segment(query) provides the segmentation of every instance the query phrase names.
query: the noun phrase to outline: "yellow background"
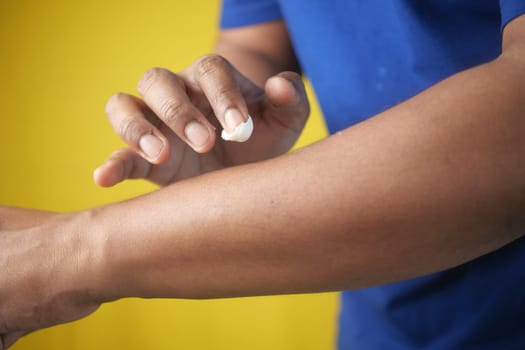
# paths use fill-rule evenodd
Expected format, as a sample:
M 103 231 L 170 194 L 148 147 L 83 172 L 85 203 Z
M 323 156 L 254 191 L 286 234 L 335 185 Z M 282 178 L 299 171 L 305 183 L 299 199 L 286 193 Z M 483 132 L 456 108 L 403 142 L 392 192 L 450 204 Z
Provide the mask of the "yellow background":
M 113 150 L 122 145 L 110 128 L 103 113 L 105 101 L 115 91 L 134 92 L 136 84 L 142 73 L 151 66 L 161 66 L 177 71 L 191 63 L 194 58 L 211 50 L 217 24 L 219 3 L 213 0 L 189 2 L 180 0 L 138 1 L 1 0 L 0 5 L 0 204 L 21 206 L 60 211 L 72 211 L 124 199 L 152 190 L 152 186 L 142 181 L 131 181 L 111 189 L 97 188 L 92 181 L 92 171 Z M 103 306 L 97 313 L 81 321 L 37 332 L 21 340 L 13 349 L 62 349 L 149 349 L 331 349 L 334 345 L 337 303 L 336 294 L 324 294 L 206 301 L 129 299 Z M 313 114 L 298 145 L 304 145 L 324 136 L 326 132 L 315 104 Z

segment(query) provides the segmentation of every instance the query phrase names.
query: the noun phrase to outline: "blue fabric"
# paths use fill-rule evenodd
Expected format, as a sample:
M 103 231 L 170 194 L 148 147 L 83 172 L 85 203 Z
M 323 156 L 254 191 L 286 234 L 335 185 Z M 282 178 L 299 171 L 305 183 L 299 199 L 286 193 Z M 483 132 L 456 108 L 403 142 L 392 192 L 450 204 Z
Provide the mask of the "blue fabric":
M 259 0 L 227 0 L 223 2 L 223 9 L 221 15 L 221 28 L 227 28 L 238 27 L 265 22 L 281 18 L 279 4 L 273 1 Z
M 500 0 L 501 10 L 501 14 L 502 28 L 509 22 L 516 17 L 524 13 L 525 13 L 525 0 Z
M 330 132 L 335 132 L 359 122 L 403 101 L 454 73 L 496 58 L 501 52 L 502 30 L 508 22 L 525 12 L 525 0 L 324 0 L 311 1 L 291 0 L 224 0 L 221 25 L 230 28 L 284 18 L 303 71 L 313 84 Z M 470 349 L 525 349 L 525 237 L 495 252 L 453 269 L 416 279 L 378 287 L 343 293 L 340 317 L 339 349 L 364 350 L 429 349 L 433 350 Z

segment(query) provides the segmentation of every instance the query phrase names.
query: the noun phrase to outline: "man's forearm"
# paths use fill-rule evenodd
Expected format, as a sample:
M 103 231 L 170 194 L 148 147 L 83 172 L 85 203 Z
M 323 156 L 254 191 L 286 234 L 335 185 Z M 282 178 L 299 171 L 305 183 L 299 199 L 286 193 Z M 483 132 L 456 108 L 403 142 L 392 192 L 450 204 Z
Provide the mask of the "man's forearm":
M 215 53 L 225 57 L 234 67 L 251 80 L 261 87 L 265 85 L 266 80 L 270 77 L 284 71 L 292 71 L 299 72 L 300 68 L 294 53 L 284 22 L 282 20 L 269 22 L 243 28 L 237 28 L 233 30 L 223 30 L 219 35 L 215 47 Z
M 525 222 L 522 212 L 525 208 L 524 117 L 525 65 L 513 56 L 505 57 L 454 76 L 410 100 L 369 120 L 304 149 L 272 160 L 215 172 L 176 184 L 140 198 L 94 210 L 89 228 L 99 240 L 98 262 L 89 266 L 105 276 L 104 290 L 98 292 L 102 299 L 110 299 L 128 296 L 201 298 L 352 289 L 414 277 L 454 266 L 496 249 L 520 236 Z

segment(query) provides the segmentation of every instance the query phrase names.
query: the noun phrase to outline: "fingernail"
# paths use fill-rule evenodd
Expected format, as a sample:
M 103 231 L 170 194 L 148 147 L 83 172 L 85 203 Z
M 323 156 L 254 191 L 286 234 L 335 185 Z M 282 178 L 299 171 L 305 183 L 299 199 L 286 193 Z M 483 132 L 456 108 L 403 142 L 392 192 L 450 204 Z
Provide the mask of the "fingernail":
M 226 111 L 224 117 L 226 126 L 229 132 L 234 132 L 237 126 L 244 122 L 244 120 L 239 110 L 235 109 L 236 108 L 231 108 Z
M 163 144 L 161 140 L 157 137 L 151 134 L 146 134 L 141 137 L 139 141 L 139 146 L 142 151 L 150 158 L 156 158 L 160 153 L 163 147 Z
M 185 130 L 185 134 L 188 139 L 194 146 L 199 147 L 205 145 L 209 137 L 209 133 L 208 129 L 203 126 L 203 125 L 196 121 L 191 121 L 186 125 Z

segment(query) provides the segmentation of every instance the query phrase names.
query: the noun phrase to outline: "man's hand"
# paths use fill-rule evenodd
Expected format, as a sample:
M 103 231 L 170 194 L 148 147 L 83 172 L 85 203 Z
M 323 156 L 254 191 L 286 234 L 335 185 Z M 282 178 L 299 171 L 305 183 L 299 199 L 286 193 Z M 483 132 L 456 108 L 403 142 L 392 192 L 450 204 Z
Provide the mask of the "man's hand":
M 98 306 L 92 299 L 84 285 L 91 278 L 84 275 L 79 270 L 90 258 L 81 253 L 83 246 L 83 238 L 80 234 L 74 239 L 74 233 L 79 231 L 72 223 L 70 216 L 34 210 L 0 207 L 0 287 L 0 350 L 5 350 L 22 336 L 34 330 L 82 318 L 96 310 Z M 67 232 L 67 239 L 61 234 Z
M 263 89 L 259 87 L 242 75 L 225 59 L 217 55 L 208 55 L 197 60 L 192 66 L 178 74 L 159 68 L 149 69 L 138 83 L 138 90 L 142 99 L 120 92 L 109 99 L 106 109 L 107 114 L 115 131 L 130 147 L 113 153 L 107 161 L 96 170 L 94 176 L 96 183 L 102 186 L 111 186 L 128 178 L 145 178 L 160 185 L 166 185 L 179 180 L 226 167 L 272 158 L 289 150 L 301 132 L 309 113 L 309 106 L 301 77 L 296 73 L 284 72 L 268 79 Z M 238 125 L 248 120 L 249 116 L 253 118 L 254 132 L 250 139 L 243 144 L 218 139 L 216 129 L 223 129 L 231 134 Z

